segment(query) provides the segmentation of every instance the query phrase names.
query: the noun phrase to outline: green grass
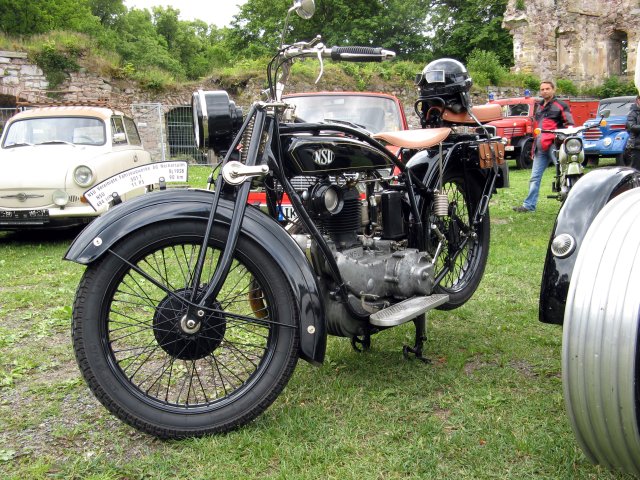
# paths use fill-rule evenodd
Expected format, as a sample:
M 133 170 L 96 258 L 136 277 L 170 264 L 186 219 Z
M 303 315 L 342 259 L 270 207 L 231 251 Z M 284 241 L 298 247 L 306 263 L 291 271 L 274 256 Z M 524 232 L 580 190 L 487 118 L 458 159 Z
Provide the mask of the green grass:
M 529 171 L 511 170 L 511 189 L 501 190 L 491 203 L 492 240 L 488 268 L 477 294 L 463 307 L 451 312 L 430 313 L 426 353 L 434 362 L 428 365 L 402 358 L 401 346 L 412 341 L 411 324 L 384 331 L 372 339 L 372 349 L 364 354 L 352 350 L 347 339 L 329 338 L 326 363 L 318 369 L 300 361 L 289 385 L 268 411 L 243 429 L 221 436 L 165 443 L 137 432 L 110 416 L 85 387 L 75 364 L 69 332 L 73 295 L 83 267 L 61 260 L 73 235 L 19 235 L 0 232 L 0 478 L 152 479 L 235 479 L 239 478 L 322 479 L 478 478 L 551 479 L 626 478 L 589 464 L 576 443 L 564 410 L 560 372 L 561 328 L 538 323 L 537 308 L 540 279 L 548 238 L 560 203 L 544 196 L 550 192 L 552 169 L 544 175 L 539 210 L 534 214 L 517 214 L 510 209 L 521 202 L 527 188 Z M 193 169 L 188 183 L 203 188 L 207 174 L 203 167 Z

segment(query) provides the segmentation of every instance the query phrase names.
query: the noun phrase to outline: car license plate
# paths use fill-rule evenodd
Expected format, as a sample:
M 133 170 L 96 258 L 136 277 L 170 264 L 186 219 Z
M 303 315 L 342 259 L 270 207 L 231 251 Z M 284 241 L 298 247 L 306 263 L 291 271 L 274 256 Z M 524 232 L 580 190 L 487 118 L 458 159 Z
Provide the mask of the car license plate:
M 49 211 L 46 209 L 34 209 L 30 210 L 0 210 L 0 225 L 41 225 L 47 223 L 49 220 Z
M 183 161 L 168 161 L 148 164 L 130 169 L 117 174 L 101 182 L 85 192 L 84 195 L 93 208 L 97 210 L 112 201 L 115 195 L 121 196 L 129 191 L 149 185 L 157 184 L 161 178 L 168 182 L 187 182 L 187 162 Z
M 512 145 L 509 145 L 505 146 L 505 151 L 514 151 L 514 146 Z

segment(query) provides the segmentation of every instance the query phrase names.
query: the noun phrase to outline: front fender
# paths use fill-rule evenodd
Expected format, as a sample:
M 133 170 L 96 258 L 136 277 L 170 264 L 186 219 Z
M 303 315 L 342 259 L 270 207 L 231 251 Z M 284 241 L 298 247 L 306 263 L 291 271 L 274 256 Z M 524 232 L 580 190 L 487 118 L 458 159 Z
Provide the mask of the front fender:
M 610 200 L 628 190 L 640 186 L 640 173 L 634 169 L 625 167 L 607 167 L 594 170 L 582 177 L 571 190 L 560 210 L 551 233 L 542 276 L 539 306 L 539 318 L 540 322 L 562 325 L 568 289 L 576 259 L 586 232 L 597 214 Z M 569 234 L 575 241 L 575 248 L 571 254 L 563 258 L 555 257 L 551 251 L 551 243 L 555 237 L 564 233 Z
M 139 229 L 154 223 L 182 219 L 208 221 L 213 195 L 213 191 L 189 190 L 171 190 L 149 193 L 116 206 L 87 226 L 72 243 L 65 255 L 64 259 L 87 265 L 97 260 L 119 241 L 126 241 L 126 236 Z M 249 238 L 271 255 L 281 268 L 299 302 L 300 316 L 300 357 L 314 364 L 319 364 L 323 362 L 326 345 L 326 330 L 323 307 L 314 274 L 304 254 L 297 244 L 277 222 L 254 207 L 248 205 L 243 221 L 241 234 Z M 215 220 L 229 226 L 233 207 L 233 202 L 221 199 Z

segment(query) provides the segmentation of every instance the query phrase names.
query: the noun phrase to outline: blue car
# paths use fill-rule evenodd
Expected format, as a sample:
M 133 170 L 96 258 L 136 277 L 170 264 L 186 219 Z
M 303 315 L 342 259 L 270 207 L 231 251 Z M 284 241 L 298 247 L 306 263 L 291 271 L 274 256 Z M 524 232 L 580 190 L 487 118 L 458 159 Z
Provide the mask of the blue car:
M 635 100 L 636 96 L 622 96 L 603 99 L 599 102 L 598 111 L 598 118 L 603 110 L 609 110 L 610 114 L 604 127 L 599 125 L 599 118 L 585 121 L 584 125 L 591 127 L 581 133 L 583 139 L 585 156 L 585 163 L 596 166 L 600 157 L 607 157 L 616 158 L 616 165 L 629 165 L 628 161 L 624 153 L 628 135 L 625 126 L 628 113 Z

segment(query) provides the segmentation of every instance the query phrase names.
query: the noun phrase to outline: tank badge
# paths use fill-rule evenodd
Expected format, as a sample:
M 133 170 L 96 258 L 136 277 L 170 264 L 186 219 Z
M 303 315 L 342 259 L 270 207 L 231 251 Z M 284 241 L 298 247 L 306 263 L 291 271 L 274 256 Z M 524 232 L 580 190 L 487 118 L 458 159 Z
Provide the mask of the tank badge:
M 329 165 L 334 162 L 335 157 L 335 153 L 329 149 L 323 148 L 313 152 L 313 159 L 314 163 L 321 166 L 325 166 Z

